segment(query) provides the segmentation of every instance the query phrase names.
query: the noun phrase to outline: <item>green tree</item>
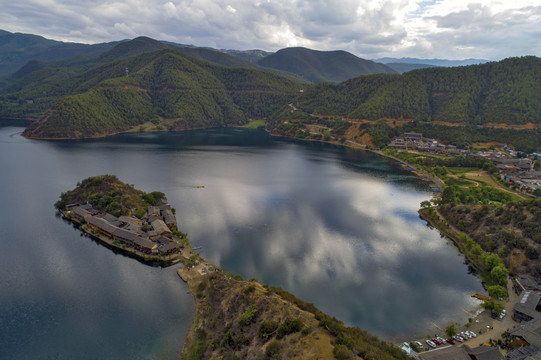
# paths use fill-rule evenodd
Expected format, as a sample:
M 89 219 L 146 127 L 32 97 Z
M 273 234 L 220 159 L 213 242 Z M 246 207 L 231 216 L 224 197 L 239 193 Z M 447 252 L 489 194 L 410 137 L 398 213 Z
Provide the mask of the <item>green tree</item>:
M 487 288 L 489 295 L 493 298 L 502 298 L 507 297 L 507 291 L 505 287 L 498 285 L 492 285 Z
M 445 330 L 446 335 L 450 338 L 456 335 L 456 331 L 455 326 L 454 324 L 450 324 L 452 325 L 447 326 Z
M 504 306 L 503 304 L 499 302 L 495 302 L 493 310 L 495 313 L 499 315 L 504 310 Z
M 507 269 L 506 268 L 502 263 L 501 265 L 495 266 L 491 271 L 491 275 L 494 281 L 499 284 L 503 286 L 505 286 L 507 281 L 507 278 L 509 274 Z

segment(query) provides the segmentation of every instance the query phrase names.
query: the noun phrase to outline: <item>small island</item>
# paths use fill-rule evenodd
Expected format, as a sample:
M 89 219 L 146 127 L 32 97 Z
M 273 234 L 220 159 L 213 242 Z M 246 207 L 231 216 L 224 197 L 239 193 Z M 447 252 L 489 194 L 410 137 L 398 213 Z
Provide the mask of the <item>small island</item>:
M 83 231 L 102 244 L 143 261 L 164 266 L 176 263 L 181 260 L 180 252 L 189 241 L 186 235 L 178 229 L 174 208 L 169 205 L 164 194 L 158 191 L 146 193 L 120 181 L 115 175 L 104 175 L 87 178 L 79 183 L 75 189 L 61 194 L 60 199 L 55 205 L 63 217 L 73 222 Z

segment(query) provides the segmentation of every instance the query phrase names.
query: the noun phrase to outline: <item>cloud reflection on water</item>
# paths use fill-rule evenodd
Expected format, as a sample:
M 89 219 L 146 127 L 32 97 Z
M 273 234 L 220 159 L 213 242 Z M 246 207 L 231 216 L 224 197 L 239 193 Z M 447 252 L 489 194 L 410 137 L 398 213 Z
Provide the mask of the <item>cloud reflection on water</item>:
M 211 153 L 202 166 L 207 173 L 200 179 L 205 188 L 191 191 L 185 190 L 177 194 L 180 206 L 179 219 L 184 222 L 194 244 L 204 246 L 204 256 L 232 272 L 242 274 L 245 278 L 255 277 L 264 282 L 283 287 L 345 321 L 388 336 L 403 331 L 412 331 L 431 319 L 442 318 L 441 309 L 457 309 L 468 304 L 465 296 L 472 288 L 480 289 L 478 282 L 465 273 L 465 268 L 455 250 L 435 231 L 430 229 L 417 216 L 418 204 L 429 195 L 401 182 L 416 181 L 404 173 L 390 173 L 388 165 L 372 158 L 367 170 L 361 162 L 357 167 L 345 166 L 336 154 L 323 153 L 297 148 L 292 151 L 288 143 L 285 148 L 260 154 L 245 154 L 236 161 L 220 164 L 224 151 L 214 158 Z

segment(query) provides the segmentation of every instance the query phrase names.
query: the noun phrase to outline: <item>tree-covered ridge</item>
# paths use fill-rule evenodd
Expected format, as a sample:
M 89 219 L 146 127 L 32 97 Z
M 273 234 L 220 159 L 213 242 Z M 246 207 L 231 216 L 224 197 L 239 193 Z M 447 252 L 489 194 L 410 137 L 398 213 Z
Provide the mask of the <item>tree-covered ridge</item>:
M 61 193 L 60 200 L 55 203 L 55 207 L 62 210 L 66 205 L 75 203 L 82 204 L 90 203 L 94 209 L 101 210 L 112 214 L 116 216 L 125 215 L 133 215 L 140 218 L 145 212 L 148 206 L 154 206 L 161 199 L 166 199 L 165 195 L 161 192 L 156 191 L 148 193 L 136 189 L 131 185 L 123 183 L 115 175 L 104 175 L 90 177 L 79 182 L 75 189 Z
M 453 203 L 446 201 L 438 209 L 451 225 L 468 234 L 471 239 L 468 244 L 469 250 L 475 255 L 479 256 L 484 252 L 498 256 L 514 274 L 528 273 L 541 280 L 541 227 L 541 200 L 535 199 L 516 202 L 511 202 L 501 199 L 505 204 L 500 206 L 492 205 L 490 201 L 484 205 L 472 205 L 473 197 L 470 190 L 459 189 L 455 187 L 451 187 L 445 190 L 452 199 Z M 492 194 L 484 194 L 482 198 L 489 198 Z
M 269 68 L 281 70 L 296 74 L 309 81 L 315 83 L 327 81 L 334 82 L 339 82 L 362 75 L 381 73 L 394 73 L 395 71 L 385 65 L 368 60 L 359 58 L 352 54 L 345 51 L 320 51 L 299 47 L 291 47 L 282 49 L 273 54 L 271 54 L 258 61 L 259 65 Z
M 541 59 L 534 56 L 511 58 L 497 62 L 453 68 L 431 68 L 416 70 L 400 75 L 368 75 L 346 81 L 340 84 L 321 84 L 308 90 L 296 99 L 295 103 L 303 112 L 341 116 L 352 118 L 375 120 L 382 118 L 407 118 L 422 121 L 434 121 L 467 124 L 503 123 L 512 124 L 541 123 Z
M 307 82 L 299 76 L 279 70 L 262 67 L 256 64 L 213 49 L 190 47 L 155 40 L 145 37 L 139 37 L 132 40 L 121 42 L 109 51 L 104 52 L 99 56 L 88 56 L 64 59 L 59 61 L 32 60 L 15 73 L 0 79 L 0 117 L 13 118 L 40 118 L 57 101 L 62 97 L 81 93 L 96 85 L 102 80 L 122 76 L 127 68 L 116 67 L 118 61 L 161 50 L 169 50 L 184 53 L 191 57 L 221 66 L 259 70 L 274 73 L 298 82 Z M 128 68 L 130 73 L 138 69 L 138 65 L 129 61 Z M 110 71 L 110 64 L 115 70 L 113 75 Z M 92 83 L 87 83 L 88 79 L 93 79 Z M 2 55 L 0 50 L 0 63 Z
M 222 67 L 199 60 L 177 51 L 163 50 L 137 56 L 95 69 L 60 84 L 60 88 L 49 88 L 56 94 L 75 92 L 80 94 L 65 97 L 55 103 L 48 114 L 27 128 L 24 136 L 51 138 L 70 138 L 100 136 L 125 131 L 149 121 L 158 123 L 162 120 L 173 119 L 164 129 L 183 129 L 242 124 L 249 118 L 267 116 L 296 95 L 302 85 L 277 75 L 250 69 Z

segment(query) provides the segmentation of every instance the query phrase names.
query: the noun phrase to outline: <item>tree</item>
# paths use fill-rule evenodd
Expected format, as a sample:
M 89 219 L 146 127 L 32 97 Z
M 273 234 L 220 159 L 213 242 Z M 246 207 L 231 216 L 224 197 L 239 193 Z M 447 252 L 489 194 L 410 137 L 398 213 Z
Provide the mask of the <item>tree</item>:
M 447 326 L 445 330 L 447 336 L 450 338 L 456 335 L 456 331 L 455 326 L 456 325 L 452 324 L 448 326 Z
M 501 314 L 504 309 L 504 305 L 503 304 L 499 302 L 495 302 L 494 305 L 493 311 L 497 314 Z
M 324 134 L 323 135 L 323 140 L 325 141 L 329 141 L 331 139 L 331 135 L 329 130 L 325 130 Z
M 498 285 L 492 285 L 487 288 L 489 295 L 493 298 L 502 298 L 507 297 L 507 291 L 505 287 Z
M 502 264 L 494 267 L 491 271 L 491 275 L 494 281 L 503 286 L 505 286 L 507 281 L 507 278 L 509 274 L 507 268 Z
M 422 201 L 420 205 L 421 205 L 421 207 L 425 208 L 430 206 L 431 205 L 430 201 L 424 200 L 426 201 Z
M 487 301 L 482 304 L 481 306 L 488 310 L 489 310 L 499 315 L 503 310 L 504 309 L 504 305 L 502 303 L 491 300 L 492 301 Z

